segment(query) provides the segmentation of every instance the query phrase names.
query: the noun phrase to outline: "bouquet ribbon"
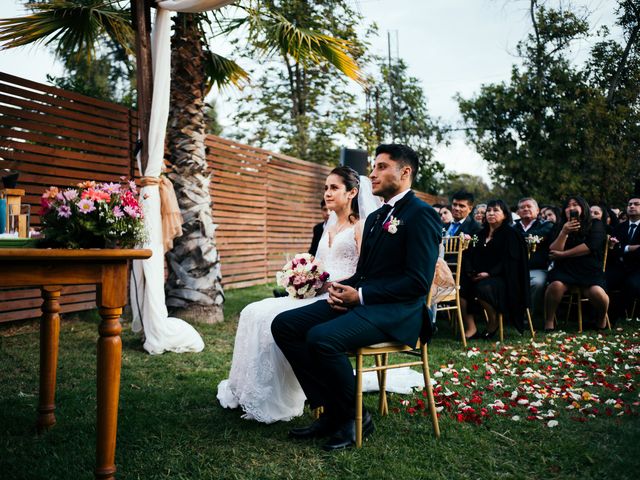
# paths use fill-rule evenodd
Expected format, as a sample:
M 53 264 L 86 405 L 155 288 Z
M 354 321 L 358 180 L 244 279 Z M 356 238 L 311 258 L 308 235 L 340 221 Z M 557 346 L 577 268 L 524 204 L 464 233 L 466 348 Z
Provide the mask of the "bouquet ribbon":
M 162 222 L 163 244 L 165 253 L 173 248 L 173 239 L 182 235 L 182 227 L 183 219 L 179 207 L 173 184 L 166 176 L 154 177 L 143 176 L 140 180 L 141 187 L 159 185 L 160 203 Z

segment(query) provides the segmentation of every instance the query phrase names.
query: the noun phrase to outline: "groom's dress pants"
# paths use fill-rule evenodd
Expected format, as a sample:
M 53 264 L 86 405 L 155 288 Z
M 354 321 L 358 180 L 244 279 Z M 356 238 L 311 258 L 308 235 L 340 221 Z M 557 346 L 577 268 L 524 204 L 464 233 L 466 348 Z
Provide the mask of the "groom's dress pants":
M 276 316 L 272 324 L 272 332 L 276 343 L 290 363 L 295 374 L 310 403 L 311 408 L 324 407 L 326 412 L 339 420 L 353 419 L 355 415 L 355 378 L 351 364 L 346 353 L 360 347 L 392 340 L 388 335 L 351 310 L 345 313 L 334 311 L 324 299 L 304 307 L 284 312 Z

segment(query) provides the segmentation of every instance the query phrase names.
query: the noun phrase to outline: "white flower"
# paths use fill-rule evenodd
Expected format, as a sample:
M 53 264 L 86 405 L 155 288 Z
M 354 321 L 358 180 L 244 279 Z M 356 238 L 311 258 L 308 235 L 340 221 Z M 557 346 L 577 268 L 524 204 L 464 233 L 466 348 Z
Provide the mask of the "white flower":
M 557 426 L 559 422 L 556 420 L 551 420 L 547 422 L 547 426 L 550 428 L 556 427 Z
M 397 233 L 398 229 L 396 225 L 392 224 L 391 224 L 388 229 L 388 231 L 390 234 L 394 234 Z
M 516 415 L 515 415 L 511 417 L 511 420 L 514 421 L 518 421 L 520 420 L 520 416 Z

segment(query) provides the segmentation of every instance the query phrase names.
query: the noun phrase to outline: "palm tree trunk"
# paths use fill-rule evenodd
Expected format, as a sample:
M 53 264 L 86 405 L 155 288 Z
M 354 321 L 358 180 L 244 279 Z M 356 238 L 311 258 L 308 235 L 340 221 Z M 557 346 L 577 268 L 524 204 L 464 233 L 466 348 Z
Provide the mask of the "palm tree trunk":
M 195 15 L 179 13 L 174 20 L 174 34 L 172 38 L 172 65 L 171 104 L 169 116 L 168 141 L 172 171 L 169 176 L 174 185 L 179 205 L 184 219 L 182 237 L 175 239 L 173 250 L 167 254 L 170 274 L 167 283 L 167 304 L 172 314 L 189 320 L 210 323 L 222 321 L 224 296 L 221 284 L 220 262 L 215 240 L 215 226 L 213 222 L 211 197 L 209 192 L 210 176 L 206 159 L 205 138 L 205 88 L 204 55 Z

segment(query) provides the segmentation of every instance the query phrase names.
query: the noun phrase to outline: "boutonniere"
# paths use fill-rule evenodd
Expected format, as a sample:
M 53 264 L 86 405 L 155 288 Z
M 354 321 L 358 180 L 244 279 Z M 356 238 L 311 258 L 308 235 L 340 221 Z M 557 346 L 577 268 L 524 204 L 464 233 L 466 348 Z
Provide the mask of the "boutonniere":
M 477 242 L 478 242 L 478 238 L 477 235 L 470 236 L 470 235 L 465 233 L 461 233 L 460 236 L 465 244 L 468 246 L 470 242 L 474 248 Z
M 389 220 L 383 224 L 383 229 L 388 232 L 388 233 L 393 234 L 397 233 L 398 229 L 398 226 L 401 225 L 401 221 L 392 215 L 393 216 L 390 216 Z
M 526 238 L 526 241 L 529 249 L 531 253 L 536 252 L 538 244 L 541 243 L 543 237 L 529 234 Z

